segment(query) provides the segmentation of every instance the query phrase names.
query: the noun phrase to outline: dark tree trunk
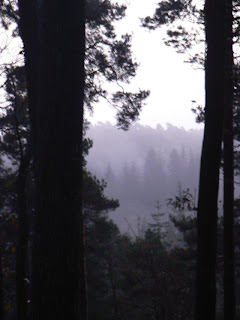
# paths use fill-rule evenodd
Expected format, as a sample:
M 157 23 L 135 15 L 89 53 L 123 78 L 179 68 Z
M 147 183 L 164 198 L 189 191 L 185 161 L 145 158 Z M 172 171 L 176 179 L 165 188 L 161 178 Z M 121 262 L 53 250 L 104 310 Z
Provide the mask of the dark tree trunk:
M 19 20 L 19 25 L 20 35 L 22 39 L 24 47 L 25 67 L 27 82 L 28 106 L 31 125 L 30 140 L 32 146 L 32 150 L 31 150 L 33 158 L 35 159 L 34 149 L 36 138 L 36 112 L 38 85 L 38 66 L 39 50 L 38 31 L 36 5 L 36 1 L 18 0 L 19 12 L 20 19 Z
M 38 103 L 36 107 L 36 174 L 37 210 L 37 237 L 34 248 L 33 279 L 33 320 L 51 320 L 83 320 L 87 318 L 86 312 L 85 277 L 84 267 L 82 261 L 84 254 L 83 245 L 83 238 L 82 187 L 82 144 L 84 69 L 85 36 L 84 31 L 84 1 L 74 0 L 70 1 L 48 0 L 43 0 L 39 9 L 39 37 L 40 49 L 39 66 Z
M 29 150 L 29 162 L 31 157 L 35 160 L 35 148 L 34 148 L 36 140 L 36 116 L 35 118 L 37 101 L 38 67 L 38 55 L 39 51 L 38 46 L 38 30 L 37 21 L 36 2 L 25 0 L 18 0 L 19 10 L 19 28 L 21 37 L 23 41 L 24 47 L 25 66 L 27 82 L 28 104 L 31 127 L 30 137 L 28 146 Z M 23 276 L 27 263 L 26 259 L 27 255 L 26 249 L 28 226 L 24 223 L 27 218 L 26 215 L 19 214 L 20 224 L 18 249 L 17 251 L 16 272 L 17 282 L 16 286 L 17 290 L 17 316 L 19 320 L 24 319 L 24 315 L 26 314 L 28 307 L 25 305 L 26 283 Z M 18 204 L 19 210 L 26 205 L 23 193 L 22 186 L 26 186 L 26 178 L 25 174 L 26 166 L 24 162 L 22 162 L 19 169 L 18 186 Z M 35 164 L 33 168 L 35 175 Z M 30 143 L 32 147 L 30 152 Z M 35 207 L 35 201 L 33 200 Z M 35 198 L 34 194 L 33 198 Z
M 87 307 L 85 273 L 83 221 L 82 202 L 82 135 L 83 115 L 84 81 L 85 27 L 84 18 L 84 0 L 73 0 L 69 1 L 57 0 L 45 0 L 32 2 L 21 0 L 20 16 L 22 13 L 21 28 L 24 42 L 29 93 L 31 108 L 32 135 L 34 146 L 34 158 L 36 186 L 36 225 L 33 256 L 32 281 L 32 320 L 83 320 L 87 319 Z M 28 28 L 32 24 L 34 32 Z
M 29 285 L 28 284 L 27 278 L 29 278 L 28 271 L 28 260 L 29 250 L 28 246 L 29 228 L 29 219 L 27 209 L 27 200 L 26 191 L 27 177 L 31 158 L 31 154 L 30 139 L 28 139 L 27 146 L 24 151 L 24 148 L 20 131 L 18 118 L 16 112 L 19 101 L 16 95 L 15 102 L 15 131 L 18 143 L 20 155 L 20 163 L 18 172 L 17 183 L 17 211 L 19 224 L 18 235 L 17 251 L 16 260 L 16 290 L 17 312 L 18 320 L 27 320 L 29 316 L 28 309 L 29 309 L 29 305 L 27 301 L 29 299 L 28 294 Z
M 108 271 L 109 279 L 111 284 L 112 298 L 114 308 L 113 317 L 115 319 L 119 319 L 120 317 L 120 313 L 118 300 L 117 291 L 116 285 L 114 277 L 113 262 L 111 257 L 110 256 L 108 263 Z
M 235 296 L 234 273 L 234 234 L 233 236 L 234 228 L 234 182 L 233 159 L 233 80 L 233 57 L 232 38 L 233 40 L 232 25 L 233 18 L 232 15 L 232 0 L 226 0 L 225 38 L 225 83 L 224 128 L 224 320 L 235 320 Z
M 219 176 L 223 122 L 224 78 L 224 0 L 206 0 L 205 5 L 205 27 L 207 48 L 207 52 L 205 68 L 206 75 L 205 82 L 206 97 L 205 116 L 205 125 L 201 161 L 198 207 L 197 228 L 198 232 L 197 247 L 196 295 L 195 320 L 214 320 L 216 312 L 216 258 L 217 236 L 217 222 L 218 200 Z
M 29 286 L 27 278 L 29 278 L 28 261 L 29 250 L 28 246 L 29 230 L 29 220 L 27 206 L 26 190 L 27 176 L 29 168 L 31 156 L 30 146 L 29 144 L 23 157 L 22 155 L 19 171 L 17 185 L 18 207 L 17 206 L 18 211 L 19 229 L 18 236 L 18 240 L 16 260 L 16 290 L 17 310 L 18 320 L 27 320 L 29 316 L 29 305 L 27 301 L 29 298 Z
M 2 259 L 3 255 L 2 254 L 2 244 L 0 244 L 0 320 L 4 320 L 5 316 L 4 318 L 4 303 L 3 286 L 3 276 Z

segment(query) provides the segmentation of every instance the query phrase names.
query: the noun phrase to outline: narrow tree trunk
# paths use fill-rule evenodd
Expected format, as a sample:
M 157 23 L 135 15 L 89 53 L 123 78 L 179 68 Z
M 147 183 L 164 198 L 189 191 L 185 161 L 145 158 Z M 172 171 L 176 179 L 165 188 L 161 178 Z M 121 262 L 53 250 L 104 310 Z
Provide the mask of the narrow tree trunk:
M 216 313 L 216 259 L 217 237 L 217 222 L 218 200 L 219 176 L 223 122 L 224 79 L 224 0 L 205 0 L 205 26 L 207 50 L 206 62 L 205 67 L 206 71 L 205 82 L 206 99 L 205 114 L 205 123 L 204 136 L 202 149 L 200 177 L 198 207 L 197 226 L 198 235 L 197 244 L 196 295 L 195 320 L 214 320 Z
M 29 250 L 28 246 L 29 228 L 29 219 L 27 209 L 26 189 L 26 185 L 27 175 L 29 167 L 31 155 L 30 150 L 30 146 L 27 146 L 26 152 L 23 156 L 21 160 L 18 177 L 17 185 L 18 207 L 17 206 L 18 211 L 19 229 L 18 236 L 18 240 L 16 260 L 16 287 L 17 309 L 18 320 L 27 320 L 29 316 L 29 305 L 27 301 L 29 299 L 28 295 L 29 291 L 29 285 L 27 280 L 28 276 L 28 258 Z
M 2 242 L 0 245 L 0 320 L 4 320 L 5 316 L 4 318 L 4 303 L 3 286 L 3 276 L 2 259 L 3 255 L 2 254 Z
M 35 159 L 36 131 L 36 108 L 37 102 L 38 68 L 38 55 L 39 53 L 37 17 L 36 7 L 37 7 L 36 1 L 18 0 L 19 14 L 19 28 L 24 47 L 25 67 L 27 83 L 28 105 L 31 127 L 30 131 L 31 155 L 35 161 Z M 19 242 L 16 260 L 17 258 L 17 311 L 19 319 L 24 319 L 24 314 L 26 313 L 27 307 L 23 301 L 25 301 L 25 285 L 23 275 L 25 271 L 26 264 L 30 263 L 25 260 L 27 255 L 26 250 L 27 237 L 26 236 L 28 226 L 24 223 L 26 216 L 19 214 L 20 219 Z M 18 186 L 18 191 L 19 197 L 18 202 L 19 210 L 23 206 L 25 206 L 22 196 L 22 185 L 26 183 L 22 181 L 24 176 L 23 172 L 24 170 L 20 167 L 19 171 Z M 35 164 L 33 164 L 33 174 L 35 177 Z M 35 199 L 33 199 L 34 205 L 35 207 Z M 32 302 L 31 300 L 30 309 L 32 306 Z M 32 197 L 35 198 L 35 193 Z
M 17 92 L 14 93 L 16 94 L 15 101 L 15 131 L 19 147 L 20 155 L 20 163 L 18 172 L 17 183 L 17 211 L 19 224 L 18 235 L 17 251 L 16 260 L 16 292 L 17 310 L 17 314 L 18 320 L 27 320 L 29 316 L 28 312 L 29 306 L 28 301 L 28 283 L 26 280 L 28 272 L 28 256 L 29 252 L 28 247 L 29 225 L 29 219 L 27 209 L 26 185 L 27 181 L 27 176 L 29 168 L 31 157 L 30 139 L 28 139 L 28 143 L 25 151 L 23 146 L 21 134 L 19 128 L 19 123 L 18 118 L 16 112 L 19 103 L 17 95 Z
M 65 1 L 61 0 L 42 0 L 39 4 L 38 10 L 39 32 L 38 91 L 35 122 L 36 126 L 36 144 L 35 148 L 37 211 L 37 226 L 34 249 L 33 270 L 33 277 L 32 316 L 33 320 L 87 320 L 84 256 L 84 245 L 82 199 L 82 137 L 84 86 L 84 58 L 85 48 L 84 15 L 84 0 L 78 0 Z
M 108 263 L 108 271 L 109 279 L 111 284 L 112 298 L 114 307 L 113 318 L 115 319 L 119 319 L 120 317 L 120 313 L 118 299 L 116 287 L 114 276 L 114 274 L 112 258 L 110 256 Z
M 35 149 L 34 147 L 36 143 L 36 112 L 38 85 L 38 67 L 39 49 L 37 17 L 37 1 L 18 0 L 19 14 L 19 25 L 20 35 L 22 39 L 24 47 L 25 69 L 26 72 L 27 86 L 28 106 L 30 119 L 30 136 L 32 148 L 31 152 L 34 159 L 36 158 L 34 153 Z
M 235 320 L 235 296 L 234 273 L 234 234 L 233 236 L 234 228 L 234 183 L 233 160 L 233 85 L 233 55 L 232 40 L 233 36 L 232 31 L 232 23 L 233 19 L 232 14 L 232 0 L 226 0 L 225 38 L 225 83 L 224 128 L 224 320 Z

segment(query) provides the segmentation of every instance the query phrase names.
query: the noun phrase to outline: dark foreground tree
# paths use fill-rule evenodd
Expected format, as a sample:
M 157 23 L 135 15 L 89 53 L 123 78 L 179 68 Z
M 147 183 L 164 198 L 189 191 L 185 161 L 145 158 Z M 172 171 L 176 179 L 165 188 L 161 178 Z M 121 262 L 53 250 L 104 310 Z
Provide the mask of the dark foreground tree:
M 31 115 L 32 135 L 36 185 L 36 222 L 37 228 L 35 236 L 33 256 L 32 285 L 32 319 L 87 319 L 85 286 L 84 245 L 82 201 L 82 136 L 83 116 L 84 82 L 85 26 L 84 15 L 85 9 L 84 0 L 67 2 L 63 1 L 44 1 L 31 3 L 21 0 L 19 4 L 21 19 L 20 25 L 24 46 L 28 86 L 29 106 Z
M 35 186 L 34 181 L 29 182 L 32 178 L 32 168 L 34 148 L 36 137 L 36 129 L 29 135 L 29 113 L 33 128 L 35 127 L 37 98 L 39 51 L 38 33 L 40 27 L 37 23 L 38 14 L 35 2 L 30 3 L 19 0 L 20 11 L 14 3 L 2 0 L 0 5 L 1 21 L 3 28 L 8 29 L 12 22 L 19 24 L 21 35 L 24 41 L 24 46 L 28 84 L 28 94 L 26 94 L 25 79 L 25 74 L 22 67 L 9 66 L 4 70 L 7 79 L 5 83 L 8 103 L 5 114 L 1 114 L 1 126 L 4 137 L 3 145 L 4 155 L 10 158 L 15 167 L 14 177 L 19 174 L 17 190 L 15 195 L 15 178 L 12 184 L 14 195 L 18 198 L 17 205 L 12 200 L 10 206 L 18 220 L 17 263 L 16 273 L 17 285 L 17 306 L 19 319 L 25 319 L 29 308 L 29 285 L 27 281 L 31 278 L 29 267 L 29 246 L 30 240 L 29 219 L 32 220 L 35 212 L 35 202 L 33 198 L 30 205 L 26 208 L 27 198 L 32 197 Z M 114 22 L 124 17 L 126 7 L 109 1 L 94 1 L 88 0 L 86 4 L 86 18 L 87 38 L 85 68 L 86 78 L 84 103 L 87 108 L 92 109 L 94 104 L 101 98 L 105 98 L 112 103 L 117 110 L 118 125 L 126 129 L 132 121 L 138 117 L 143 101 L 148 95 L 148 91 L 141 91 L 134 93 L 122 91 L 110 94 L 102 86 L 102 77 L 109 82 L 126 83 L 136 74 L 137 64 L 133 61 L 131 53 L 131 36 L 123 35 L 119 41 L 116 36 Z M 14 34 L 18 34 L 19 30 L 15 29 Z M 8 198 L 12 197 L 8 192 Z
M 202 153 L 200 179 L 198 214 L 198 246 L 197 269 L 197 286 L 196 319 L 214 319 L 216 304 L 216 281 L 215 277 L 217 236 L 217 204 L 219 180 L 219 172 L 223 125 L 223 116 L 225 116 L 224 127 L 224 169 L 225 178 L 224 195 L 225 224 L 226 228 L 225 235 L 225 289 L 230 295 L 229 299 L 225 294 L 225 308 L 233 310 L 234 301 L 233 296 L 233 179 L 232 157 L 233 159 L 232 136 L 232 64 L 232 3 L 228 1 L 205 1 L 205 7 L 204 11 L 198 9 L 198 3 L 191 1 L 166 0 L 159 3 L 153 17 L 146 17 L 143 21 L 143 26 L 153 29 L 163 24 L 171 25 L 167 32 L 169 37 L 167 44 L 171 44 L 180 52 L 184 52 L 198 42 L 198 36 L 201 32 L 187 32 L 180 21 L 176 29 L 172 24 L 178 20 L 187 18 L 205 25 L 207 52 L 205 59 L 199 59 L 198 54 L 190 58 L 190 62 L 201 62 L 205 60 L 206 78 L 206 98 L 204 139 Z
M 216 311 L 216 265 L 217 231 L 218 198 L 219 178 L 219 171 L 221 154 L 222 132 L 223 125 L 224 77 L 224 21 L 225 17 L 224 10 L 225 0 L 215 1 L 206 0 L 205 5 L 205 25 L 207 52 L 205 67 L 205 79 L 206 97 L 204 137 L 202 150 L 200 176 L 198 207 L 197 226 L 198 235 L 197 238 L 197 255 L 196 286 L 196 299 L 195 320 L 214 320 Z
M 233 5 L 232 0 L 225 0 L 225 16 L 226 14 L 225 23 L 225 68 L 224 73 L 225 77 L 224 94 L 224 134 L 223 138 L 224 146 L 224 320 L 234 320 L 236 311 L 235 300 L 235 290 L 234 245 L 234 178 L 233 159 L 234 155 L 233 138 L 233 64 L 233 32 L 232 28 L 233 20 Z

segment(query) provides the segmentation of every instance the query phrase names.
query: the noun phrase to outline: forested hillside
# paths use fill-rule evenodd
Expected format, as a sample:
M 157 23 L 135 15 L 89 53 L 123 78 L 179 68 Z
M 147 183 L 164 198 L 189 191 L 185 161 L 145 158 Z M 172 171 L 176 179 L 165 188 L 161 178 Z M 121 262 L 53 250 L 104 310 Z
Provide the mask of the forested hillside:
M 117 129 L 109 123 L 105 124 L 100 123 L 94 126 L 90 125 L 87 136 L 93 139 L 93 148 L 90 150 L 88 158 L 88 167 L 91 172 L 107 181 L 107 195 L 120 199 L 120 206 L 111 216 L 118 224 L 122 230 L 126 231 L 128 227 L 126 220 L 130 223 L 133 228 L 136 227 L 138 217 L 150 219 L 151 214 L 155 212 L 156 201 L 159 201 L 163 210 L 166 210 L 166 199 L 178 193 L 179 188 L 185 189 L 189 188 L 194 197 L 195 196 L 198 183 L 200 156 L 202 137 L 202 129 L 186 131 L 184 128 L 177 128 L 170 124 L 165 129 L 159 124 L 156 129 L 138 124 L 133 125 L 128 131 L 122 131 Z

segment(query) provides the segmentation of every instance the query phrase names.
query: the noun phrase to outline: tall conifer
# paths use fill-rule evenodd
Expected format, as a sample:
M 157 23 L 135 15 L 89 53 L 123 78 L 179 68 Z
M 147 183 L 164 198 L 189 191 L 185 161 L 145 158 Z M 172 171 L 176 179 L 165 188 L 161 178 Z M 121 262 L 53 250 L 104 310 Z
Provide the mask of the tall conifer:
M 61 1 L 44 1 L 31 3 L 21 0 L 19 3 L 21 19 L 20 25 L 24 44 L 29 96 L 32 119 L 32 137 L 34 144 L 34 154 L 36 189 L 36 224 L 33 260 L 32 299 L 32 318 L 36 320 L 87 319 L 84 256 L 83 218 L 81 194 L 82 186 L 82 136 L 83 116 L 84 82 L 85 26 L 85 0 Z
M 216 260 L 217 238 L 217 222 L 218 202 L 219 172 L 221 153 L 224 102 L 224 21 L 225 17 L 224 12 L 224 0 L 205 0 L 205 23 L 206 41 L 207 49 L 205 67 L 205 84 L 206 96 L 204 137 L 202 149 L 198 207 L 197 225 L 198 235 L 197 244 L 196 297 L 195 320 L 214 320 L 216 315 Z

